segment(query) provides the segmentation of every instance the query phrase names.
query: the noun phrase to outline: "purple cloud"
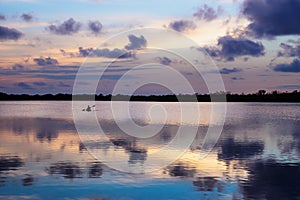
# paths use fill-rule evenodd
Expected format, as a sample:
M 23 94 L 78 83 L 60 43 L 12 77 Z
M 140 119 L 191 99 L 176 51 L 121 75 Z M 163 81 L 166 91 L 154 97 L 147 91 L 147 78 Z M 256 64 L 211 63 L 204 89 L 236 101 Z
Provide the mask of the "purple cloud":
M 174 21 L 170 23 L 168 27 L 176 31 L 180 32 L 184 32 L 190 30 L 192 30 L 196 28 L 196 24 L 192 21 L 186 20 L 177 20 L 179 21 Z
M 20 39 L 23 35 L 23 33 L 13 28 L 3 27 L 5 26 L 0 26 L 0 40 L 16 40 Z
M 71 35 L 78 32 L 79 31 L 81 27 L 81 23 L 80 22 L 76 22 L 73 18 L 71 18 L 61 23 L 63 24 L 57 25 L 51 25 L 47 27 L 47 31 L 48 30 L 53 33 L 59 35 Z
M 279 72 L 283 72 L 298 73 L 300 72 L 300 60 L 296 59 L 291 62 L 292 63 L 286 64 L 277 64 L 273 69 L 274 71 Z
M 130 35 L 128 36 L 129 42 L 129 44 L 125 46 L 125 49 L 128 50 L 132 50 L 141 49 L 147 47 L 147 41 L 144 37 L 144 36 L 140 35 L 142 36 L 138 37 L 134 35 Z
M 300 11 L 300 0 L 245 0 L 243 6 L 242 12 L 251 22 L 248 26 L 246 32 L 249 34 L 259 38 L 263 37 L 267 37 L 271 38 L 275 36 L 288 35 L 296 35 L 300 34 Z
M 93 34 L 97 35 L 101 32 L 102 28 L 102 24 L 98 21 L 89 21 L 88 25 L 89 29 Z

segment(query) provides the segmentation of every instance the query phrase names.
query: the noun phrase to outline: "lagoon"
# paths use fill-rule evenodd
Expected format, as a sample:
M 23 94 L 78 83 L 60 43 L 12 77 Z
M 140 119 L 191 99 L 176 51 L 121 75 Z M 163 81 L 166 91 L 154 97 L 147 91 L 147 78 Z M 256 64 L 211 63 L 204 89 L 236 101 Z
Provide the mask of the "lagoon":
M 0 199 L 300 199 L 300 104 L 294 103 L 228 103 L 225 121 L 221 135 L 211 151 L 207 152 L 206 157 L 198 157 L 202 153 L 202 147 L 209 124 L 211 115 L 210 109 L 213 103 L 189 103 L 199 106 L 201 113 L 200 120 L 195 122 L 192 112 L 190 118 L 181 120 L 177 103 L 162 103 L 130 102 L 130 117 L 141 127 L 151 124 L 163 125 L 156 135 L 149 137 L 142 137 L 144 132 L 140 133 L 141 138 L 134 137 L 123 132 L 114 121 L 114 116 L 110 112 L 109 102 L 97 102 L 92 112 L 85 112 L 81 110 L 88 104 L 84 102 L 78 107 L 72 107 L 72 101 L 8 101 L 0 103 Z M 115 169 L 104 155 L 115 155 L 114 164 L 142 169 L 154 152 L 171 142 L 180 127 L 188 127 L 197 128 L 197 134 L 187 150 L 179 157 L 174 158 L 174 162 L 148 173 L 127 173 Z M 95 115 L 109 140 L 84 143 L 78 134 L 73 118 L 74 109 L 83 115 Z M 164 106 L 169 115 L 166 119 L 158 115 L 151 117 L 148 111 L 157 106 Z M 118 120 L 124 124 L 128 123 L 126 116 L 118 114 Z M 165 154 L 161 154 L 161 158 L 154 160 L 159 163 L 166 159 Z M 96 151 L 103 156 L 96 157 L 91 153 L 91 149 Z M 171 149 L 168 155 L 172 157 L 172 152 L 179 149 Z M 123 103 L 118 101 L 118 106 L 123 107 Z

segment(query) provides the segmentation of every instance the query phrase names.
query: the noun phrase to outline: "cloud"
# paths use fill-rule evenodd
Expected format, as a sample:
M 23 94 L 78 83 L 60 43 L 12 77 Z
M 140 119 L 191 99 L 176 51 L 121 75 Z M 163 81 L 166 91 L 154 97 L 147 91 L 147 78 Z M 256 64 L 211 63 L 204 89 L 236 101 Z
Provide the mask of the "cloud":
M 27 13 L 29 14 L 24 13 L 20 16 L 21 18 L 21 19 L 27 22 L 28 22 L 32 21 L 33 17 L 32 14 Z
M 296 59 L 294 59 L 291 63 L 287 64 L 277 64 L 273 69 L 274 71 L 279 72 L 286 72 L 299 73 L 300 71 L 300 60 Z
M 79 56 L 81 57 L 85 57 L 89 56 L 94 57 L 98 57 L 115 58 L 129 58 L 133 56 L 130 52 L 128 52 L 125 50 L 120 49 L 116 48 L 112 50 L 110 50 L 106 48 L 102 49 L 98 49 L 88 48 L 79 47 Z
M 203 5 L 203 7 L 198 8 L 198 10 L 192 15 L 195 17 L 200 20 L 211 21 L 217 18 L 219 14 L 221 14 L 223 11 L 224 10 L 220 7 L 219 6 L 217 10 L 214 10 L 214 8 L 210 7 L 207 4 Z
M 270 37 L 286 35 L 296 35 L 300 34 L 300 11 L 300 0 L 245 0 L 243 5 L 242 12 L 251 22 L 248 26 L 246 31 L 254 36 L 259 38 L 264 37 Z
M 234 38 L 230 36 L 226 36 L 219 38 L 218 43 L 218 44 L 222 46 L 221 51 L 221 52 L 223 55 L 228 57 L 233 56 L 244 56 L 246 55 L 258 57 L 259 56 L 263 56 L 264 54 L 264 49 L 265 49 L 262 43 L 258 42 L 254 42 L 250 40 L 243 38 Z
M 176 31 L 180 32 L 184 32 L 190 30 L 192 30 L 196 28 L 196 24 L 192 21 L 186 20 L 177 20 L 179 21 L 174 21 L 170 23 L 168 27 Z
M 20 64 L 14 64 L 12 67 L 13 70 L 23 70 L 24 68 L 24 66 Z
M 40 57 L 42 58 L 34 58 L 33 60 L 37 65 L 42 66 L 46 66 L 57 65 L 59 64 L 57 60 L 50 57 L 46 58 Z
M 0 15 L 0 20 L 6 20 L 6 19 L 5 15 L 1 14 Z
M 75 74 L 73 75 L 60 75 L 44 74 L 35 74 L 31 77 L 36 78 L 40 78 L 54 80 L 75 80 L 76 76 Z
M 167 57 L 161 57 L 163 58 L 159 57 L 158 59 L 159 59 L 160 64 L 165 65 L 170 65 L 172 62 L 172 60 Z
M 294 47 L 290 45 L 285 43 L 281 43 L 280 46 L 283 50 L 284 51 L 279 51 L 278 53 L 278 57 L 300 57 L 300 45 L 297 45 Z
M 277 89 L 300 89 L 300 85 L 280 85 L 273 88 Z
M 102 24 L 98 21 L 89 21 L 88 25 L 90 32 L 91 30 L 93 34 L 97 35 L 101 32 L 102 28 Z
M 57 25 L 51 25 L 47 27 L 48 28 L 46 29 L 55 34 L 62 35 L 71 35 L 78 32 L 79 31 L 81 27 L 81 23 L 80 22 L 76 22 L 73 18 L 71 18 L 61 23 L 63 24 Z
M 28 84 L 24 82 L 20 82 L 15 84 L 16 86 L 22 88 L 20 89 L 30 90 L 35 89 L 33 87 Z
M 231 68 L 233 69 L 226 68 L 222 68 L 220 71 L 221 74 L 230 74 L 235 73 L 243 71 L 242 70 L 238 68 Z
M 71 87 L 71 86 L 62 82 L 59 82 L 58 85 L 60 87 Z
M 236 81 L 241 80 L 246 80 L 244 78 L 240 77 L 233 77 L 230 79 Z
M 208 53 L 208 55 L 210 55 L 212 57 L 217 57 L 221 56 L 221 51 L 216 47 L 205 47 L 203 48 L 199 48 L 199 50 L 206 50 L 204 51 Z
M 134 35 L 129 35 L 128 34 L 129 44 L 125 46 L 125 49 L 128 50 L 132 50 L 141 49 L 147 47 L 147 41 L 144 37 L 144 36 L 140 35 L 142 36 L 138 37 Z
M 264 53 L 265 48 L 261 42 L 255 42 L 245 38 L 234 38 L 230 36 L 225 36 L 218 39 L 218 46 L 221 46 L 221 49 L 220 49 L 216 47 L 205 47 L 204 49 L 210 56 L 215 57 L 219 57 L 223 58 L 228 61 L 234 61 L 235 57 L 246 56 L 252 56 L 257 57 L 262 56 L 266 53 Z
M 33 82 L 33 85 L 40 86 L 45 86 L 48 85 L 44 82 Z
M 5 26 L 0 26 L 0 40 L 16 40 L 20 39 L 23 35 L 23 33 L 13 28 L 3 27 Z

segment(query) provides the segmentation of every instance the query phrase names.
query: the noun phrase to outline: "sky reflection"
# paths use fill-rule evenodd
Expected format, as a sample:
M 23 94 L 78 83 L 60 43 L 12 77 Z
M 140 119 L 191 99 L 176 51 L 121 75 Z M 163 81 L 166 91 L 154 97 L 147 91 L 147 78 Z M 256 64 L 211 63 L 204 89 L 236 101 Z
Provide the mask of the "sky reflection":
M 299 199 L 300 195 L 297 189 L 300 183 L 300 161 L 300 138 L 298 133 L 300 129 L 298 104 L 290 105 L 290 112 L 283 118 L 277 114 L 285 110 L 287 106 L 264 105 L 264 109 L 260 109 L 260 105 L 246 104 L 230 104 L 226 123 L 220 139 L 213 151 L 204 160 L 199 158 L 203 136 L 208 127 L 200 125 L 196 138 L 189 151 L 175 162 L 167 167 L 149 174 L 126 174 L 107 167 L 105 160 L 97 160 L 90 155 L 78 136 L 73 122 L 67 117 L 63 118 L 25 117 L 1 115 L 0 126 L 0 199 L 35 199 L 61 199 L 65 198 L 78 199 L 93 199 L 97 198 L 114 199 L 126 198 L 131 199 L 147 199 L 151 194 L 151 198 L 162 199 L 202 199 Z M 116 155 L 123 156 L 128 160 L 127 165 L 138 165 L 142 166 L 154 150 L 166 144 L 175 136 L 178 125 L 174 124 L 168 124 L 156 135 L 147 139 L 137 139 L 124 133 L 109 120 L 104 120 L 103 124 L 108 133 L 111 142 L 96 141 L 88 145 L 104 153 L 112 152 Z M 31 107 L 36 105 L 28 103 Z M 53 106 L 49 101 L 49 107 Z M 239 116 L 236 115 L 238 109 Z M 242 118 L 244 114 L 246 119 Z

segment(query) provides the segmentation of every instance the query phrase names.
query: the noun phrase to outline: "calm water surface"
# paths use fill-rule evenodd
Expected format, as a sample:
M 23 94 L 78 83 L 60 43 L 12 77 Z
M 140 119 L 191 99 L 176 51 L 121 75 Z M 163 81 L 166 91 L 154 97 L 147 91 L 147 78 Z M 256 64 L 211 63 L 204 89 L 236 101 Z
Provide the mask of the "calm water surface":
M 126 161 L 127 166 L 143 166 L 153 151 L 158 148 L 169 143 L 176 134 L 179 126 L 198 126 L 198 133 L 195 140 L 186 153 L 170 165 L 148 174 L 133 174 L 123 173 L 110 168 L 104 160 L 98 160 L 91 156 L 79 138 L 72 117 L 72 102 L 0 102 L 0 199 L 300 199 L 300 104 L 246 103 L 229 103 L 225 125 L 221 137 L 213 150 L 203 159 L 199 159 L 199 155 L 210 117 L 210 103 L 199 103 L 202 116 L 198 123 L 192 123 L 193 120 L 180 121 L 180 116 L 176 103 L 163 103 L 170 115 L 162 129 L 158 134 L 150 138 L 138 139 L 123 133 L 113 121 L 108 111 L 108 102 L 98 102 L 92 112 L 83 114 L 96 114 L 110 141 L 91 144 L 90 148 L 95 148 L 102 152 L 113 153 Z M 151 119 L 147 113 L 148 108 L 158 103 L 137 103 L 131 103 L 131 116 L 139 124 L 160 123 L 165 119 Z M 82 102 L 82 108 L 75 108 L 80 112 L 86 105 Z M 122 121 L 126 124 L 126 117 Z

